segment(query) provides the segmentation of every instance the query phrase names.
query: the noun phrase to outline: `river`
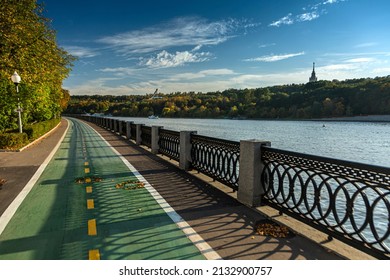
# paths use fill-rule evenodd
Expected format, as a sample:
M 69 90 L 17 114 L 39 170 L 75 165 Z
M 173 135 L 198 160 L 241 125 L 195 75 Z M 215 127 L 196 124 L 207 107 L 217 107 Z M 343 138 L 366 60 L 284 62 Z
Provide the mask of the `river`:
M 120 119 L 144 124 L 150 126 L 155 125 L 162 126 L 167 129 L 179 131 L 184 130 L 193 130 L 202 135 L 237 141 L 251 139 L 256 139 L 270 141 L 273 147 L 286 150 L 321 156 L 364 163 L 381 166 L 390 167 L 390 122 L 350 122 L 342 121 L 336 122 L 314 121 L 283 121 L 249 120 L 205 119 L 182 119 L 162 118 L 158 119 L 138 118 L 125 118 L 121 117 Z

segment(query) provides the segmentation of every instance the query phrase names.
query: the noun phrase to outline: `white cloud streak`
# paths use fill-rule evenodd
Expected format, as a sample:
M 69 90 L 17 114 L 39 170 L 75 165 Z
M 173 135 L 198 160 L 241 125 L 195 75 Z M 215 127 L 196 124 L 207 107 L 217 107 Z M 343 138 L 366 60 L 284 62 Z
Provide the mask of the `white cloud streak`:
M 101 38 L 97 41 L 113 48 L 122 54 L 127 55 L 148 53 L 168 49 L 172 47 L 193 46 L 198 50 L 201 46 L 216 45 L 224 42 L 230 38 L 235 36 L 234 33 L 240 27 L 241 23 L 235 19 L 210 22 L 204 19 L 195 17 L 184 17 L 178 18 L 164 24 L 159 25 L 138 30 L 131 31 Z
M 89 58 L 94 57 L 99 55 L 101 54 L 97 51 L 93 49 L 85 47 L 77 46 L 65 46 L 64 49 L 72 55 L 77 57 L 80 58 Z
M 299 53 L 281 54 L 277 55 L 273 55 L 265 56 L 254 58 L 245 59 L 244 61 L 251 62 L 274 62 L 287 59 L 298 56 L 304 55 L 306 53 L 304 52 L 299 52 Z
M 269 24 L 270 27 L 279 27 L 283 25 L 291 25 L 298 22 L 303 22 L 310 21 L 314 20 L 318 18 L 322 15 L 326 13 L 326 8 L 325 10 L 324 6 L 341 2 L 343 2 L 346 0 L 326 0 L 328 1 L 321 2 L 311 6 L 304 7 L 303 10 L 309 10 L 311 11 L 305 13 L 294 15 L 291 13 Z
M 311 21 L 315 19 L 319 18 L 320 15 L 319 14 L 317 11 L 313 11 L 313 12 L 306 13 L 298 15 L 297 15 L 296 19 L 298 22 Z
M 144 66 L 151 68 L 165 68 L 181 66 L 190 63 L 201 62 L 209 60 L 211 54 L 207 52 L 193 52 L 185 51 L 181 52 L 177 51 L 177 52 L 173 54 L 163 50 L 154 57 L 146 59 L 142 59 L 139 65 Z
M 278 27 L 282 25 L 290 25 L 294 23 L 294 18 L 293 20 L 292 15 L 290 12 L 287 16 L 283 17 L 276 21 L 272 22 L 269 26 L 276 27 Z

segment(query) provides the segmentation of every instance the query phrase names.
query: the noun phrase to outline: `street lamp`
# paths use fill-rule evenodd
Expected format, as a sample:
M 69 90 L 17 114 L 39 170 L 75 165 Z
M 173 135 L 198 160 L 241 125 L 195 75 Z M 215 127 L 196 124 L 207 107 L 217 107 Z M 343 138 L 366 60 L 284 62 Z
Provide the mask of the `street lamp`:
M 21 78 L 17 73 L 16 70 L 13 75 L 11 77 L 12 82 L 14 83 L 16 87 L 16 91 L 18 95 L 18 108 L 14 111 L 18 112 L 18 118 L 19 132 L 22 133 L 22 127 L 21 112 L 23 111 L 20 106 L 19 92 L 18 87 L 19 82 L 20 84 Z

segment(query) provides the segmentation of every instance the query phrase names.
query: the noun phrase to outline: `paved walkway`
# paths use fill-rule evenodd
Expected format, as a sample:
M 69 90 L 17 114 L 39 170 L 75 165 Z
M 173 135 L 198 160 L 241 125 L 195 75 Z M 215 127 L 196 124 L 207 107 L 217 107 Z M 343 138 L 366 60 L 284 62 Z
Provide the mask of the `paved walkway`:
M 94 125 L 71 119 L 66 137 L 48 165 L 0 236 L 0 259 L 200 259 L 221 257 L 225 259 L 340 259 L 337 255 L 327 252 L 318 245 L 302 237 L 280 238 L 263 237 L 255 234 L 253 228 L 256 222 L 265 219 L 258 212 L 240 204 L 236 200 L 189 174 L 178 169 L 173 165 L 114 134 Z M 22 157 L 37 153 L 46 154 L 41 146 L 46 146 L 65 130 L 66 122 L 59 129 L 41 143 L 18 154 L 0 154 L 0 164 L 6 162 L 4 158 L 13 158 L 13 165 L 8 167 L 7 172 L 11 173 L 23 165 Z M 0 172 L 0 177 L 8 179 L 0 193 L 0 201 L 5 190 L 17 194 L 20 188 L 16 189 L 13 182 Z M 20 175 L 25 182 L 32 172 Z M 127 160 L 122 160 L 118 152 Z

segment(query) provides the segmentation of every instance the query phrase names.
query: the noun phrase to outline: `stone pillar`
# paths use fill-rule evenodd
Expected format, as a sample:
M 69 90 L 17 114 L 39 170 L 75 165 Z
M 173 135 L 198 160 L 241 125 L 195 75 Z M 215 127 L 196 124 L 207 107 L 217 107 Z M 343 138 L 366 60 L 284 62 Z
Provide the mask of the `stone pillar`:
M 262 148 L 264 146 L 271 146 L 271 142 L 267 141 L 251 140 L 240 140 L 240 158 L 239 165 L 240 163 L 239 174 L 239 186 L 237 196 L 237 200 L 242 203 L 248 206 L 253 207 L 259 206 L 261 202 L 261 195 L 264 194 L 264 187 L 261 182 L 261 175 L 264 169 L 264 165 L 261 160 Z
M 180 155 L 179 168 L 188 171 L 191 166 L 192 159 L 191 158 L 191 134 L 195 134 L 198 132 L 194 131 L 180 131 Z
M 110 118 L 110 128 L 109 126 L 110 129 L 108 130 L 113 131 L 114 127 L 114 120 Z
M 126 138 L 129 140 L 131 140 L 131 124 L 134 122 L 126 122 Z
M 119 126 L 119 130 L 118 128 L 119 135 L 122 135 L 123 131 L 122 130 L 123 127 L 121 119 L 119 122 L 118 120 Z
M 151 151 L 153 154 L 157 154 L 159 150 L 159 130 L 164 127 L 162 126 L 152 126 L 151 131 Z
M 136 124 L 136 143 L 137 145 L 141 145 L 142 140 L 141 136 L 142 132 L 142 126 L 145 124 Z
M 113 127 L 114 133 L 118 132 L 118 123 L 119 121 L 115 119 L 113 120 L 114 124 L 114 129 Z

